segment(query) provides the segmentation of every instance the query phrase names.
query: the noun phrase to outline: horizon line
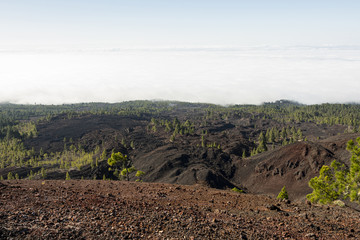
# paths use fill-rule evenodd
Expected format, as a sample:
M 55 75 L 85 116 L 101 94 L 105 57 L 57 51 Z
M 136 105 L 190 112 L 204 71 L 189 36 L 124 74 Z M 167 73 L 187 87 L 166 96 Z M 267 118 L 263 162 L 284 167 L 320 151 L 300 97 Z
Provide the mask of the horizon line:
M 360 50 L 360 45 L 340 45 L 332 44 L 310 45 L 269 45 L 264 44 L 260 45 L 205 45 L 201 46 L 197 45 L 187 45 L 181 46 L 177 45 L 159 46 L 110 46 L 106 47 L 93 45 L 94 46 L 84 45 L 86 47 L 73 46 L 61 45 L 57 46 L 53 45 L 49 46 L 24 46 L 20 47 L 8 46 L 8 47 L 0 45 L 0 53 L 23 52 L 109 52 L 132 51 L 205 51 L 231 51 L 254 50 L 300 50 L 315 49 L 338 50 Z
M 138 99 L 136 100 L 127 100 L 114 102 L 98 101 L 83 102 L 61 103 L 54 104 L 46 103 L 19 103 L 8 101 L 1 101 L 0 106 L 8 104 L 11 105 L 18 105 L 37 106 L 35 105 L 44 106 L 55 106 L 68 105 L 91 104 L 118 104 L 130 102 L 136 102 L 140 101 L 149 102 L 160 102 L 179 103 L 202 104 L 214 105 L 228 107 L 228 106 L 245 105 L 250 105 L 259 106 L 269 104 L 275 104 L 279 102 L 284 101 L 294 104 L 302 106 L 307 106 L 320 105 L 329 104 L 360 105 L 360 101 L 356 102 L 355 101 L 343 102 L 329 102 L 315 103 L 307 104 L 300 102 L 296 100 L 284 99 L 280 99 L 273 101 L 264 101 L 258 104 L 252 103 L 230 103 L 222 104 L 207 102 L 197 102 L 177 100 L 155 99 Z

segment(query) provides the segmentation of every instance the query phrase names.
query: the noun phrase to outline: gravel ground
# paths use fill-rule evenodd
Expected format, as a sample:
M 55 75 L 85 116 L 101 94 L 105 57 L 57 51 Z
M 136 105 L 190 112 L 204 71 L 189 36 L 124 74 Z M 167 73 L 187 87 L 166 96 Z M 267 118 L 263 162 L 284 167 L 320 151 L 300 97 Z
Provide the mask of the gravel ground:
M 0 182 L 0 239 L 360 239 L 360 213 L 347 207 L 341 208 L 337 206 L 318 206 L 301 203 L 280 202 L 267 196 L 236 193 L 229 190 L 220 190 L 208 188 L 200 185 L 187 186 L 153 183 L 143 183 L 112 181 L 71 180 L 67 181 L 45 181 L 14 180 Z

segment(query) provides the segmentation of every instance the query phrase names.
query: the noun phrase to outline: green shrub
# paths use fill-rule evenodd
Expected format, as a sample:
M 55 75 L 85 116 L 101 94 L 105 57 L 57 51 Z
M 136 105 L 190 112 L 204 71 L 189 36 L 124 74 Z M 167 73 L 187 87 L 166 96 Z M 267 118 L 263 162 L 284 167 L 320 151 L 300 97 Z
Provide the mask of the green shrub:
M 235 187 L 231 189 L 232 191 L 240 193 L 243 193 L 244 191 Z
M 280 192 L 277 197 L 277 199 L 282 199 L 280 200 L 287 199 L 288 199 L 288 194 L 286 189 L 285 186 L 284 186 Z

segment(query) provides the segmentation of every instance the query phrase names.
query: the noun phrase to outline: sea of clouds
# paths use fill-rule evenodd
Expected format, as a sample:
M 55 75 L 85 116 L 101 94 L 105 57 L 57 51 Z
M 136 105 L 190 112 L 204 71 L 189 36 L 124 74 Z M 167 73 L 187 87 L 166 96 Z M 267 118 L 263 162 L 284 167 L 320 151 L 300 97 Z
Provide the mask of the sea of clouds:
M 282 99 L 289 99 L 308 104 L 331 102 L 360 102 L 360 47 L 352 46 L 303 46 L 289 47 L 260 46 L 256 47 L 224 47 L 176 48 L 172 47 L 156 48 L 108 48 L 74 49 L 28 49 L 24 50 L 0 49 L 0 102 L 56 104 L 83 102 L 116 102 L 141 99 L 157 99 L 215 103 L 220 104 L 237 104 L 250 103 L 255 104 Z

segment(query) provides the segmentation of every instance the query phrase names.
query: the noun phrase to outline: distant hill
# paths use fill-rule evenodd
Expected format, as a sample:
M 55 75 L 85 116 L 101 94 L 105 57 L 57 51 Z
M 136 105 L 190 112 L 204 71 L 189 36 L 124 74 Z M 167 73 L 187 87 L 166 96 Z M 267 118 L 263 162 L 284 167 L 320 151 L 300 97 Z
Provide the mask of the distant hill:
M 282 100 L 278 100 L 274 102 L 267 102 L 263 103 L 263 105 L 267 106 L 271 105 L 269 106 L 305 106 L 305 104 L 300 103 L 296 101 L 283 99 Z

